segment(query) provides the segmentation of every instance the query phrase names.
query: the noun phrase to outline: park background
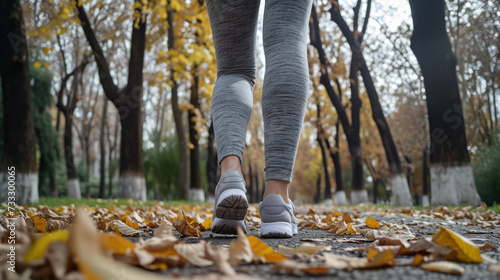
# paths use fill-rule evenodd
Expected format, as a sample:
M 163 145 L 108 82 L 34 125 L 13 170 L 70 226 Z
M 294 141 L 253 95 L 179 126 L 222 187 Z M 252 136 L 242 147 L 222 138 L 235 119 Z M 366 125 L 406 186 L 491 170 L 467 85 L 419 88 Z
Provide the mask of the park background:
M 210 100 L 217 74 L 216 59 L 205 1 L 156 0 L 142 1 L 33 0 L 15 2 L 21 5 L 25 36 L 3 23 L 3 34 L 8 34 L 2 44 L 2 107 L 0 111 L 0 150 L 2 154 L 2 184 L 6 184 L 7 166 L 16 166 L 19 204 L 38 201 L 40 197 L 103 198 L 122 198 L 166 200 L 208 200 L 218 178 L 215 142 L 210 114 Z M 310 75 L 309 100 L 294 170 L 291 197 L 297 203 L 369 203 L 407 205 L 437 205 L 479 204 L 476 187 L 482 201 L 492 205 L 500 200 L 499 183 L 500 149 L 498 125 L 499 61 L 499 6 L 488 0 L 458 1 L 437 1 L 420 14 L 418 4 L 395 0 L 383 1 L 315 1 L 311 19 L 308 51 Z M 265 63 L 261 37 L 262 9 L 257 36 L 257 80 L 254 92 L 254 108 L 247 132 L 246 149 L 242 165 L 250 202 L 259 202 L 264 188 L 264 153 L 263 126 L 260 101 Z M 9 43 L 16 54 L 24 52 L 30 80 L 24 79 L 8 68 Z M 24 106 L 6 106 L 15 94 L 5 91 L 8 83 L 24 87 Z M 425 78 L 425 59 L 450 71 L 442 77 L 435 73 Z M 417 59 L 414 52 L 419 45 L 431 49 Z M 428 88 L 432 77 L 442 86 L 437 90 Z M 419 35 L 414 31 L 414 22 L 422 23 Z

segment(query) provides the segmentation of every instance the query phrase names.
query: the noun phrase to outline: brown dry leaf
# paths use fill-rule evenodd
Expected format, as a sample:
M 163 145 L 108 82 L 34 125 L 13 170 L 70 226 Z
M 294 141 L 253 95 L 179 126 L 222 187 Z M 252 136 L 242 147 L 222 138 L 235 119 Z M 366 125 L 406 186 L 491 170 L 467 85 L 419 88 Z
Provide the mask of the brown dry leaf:
M 220 246 L 213 246 L 209 244 L 211 243 L 205 243 L 205 257 L 213 262 L 213 263 L 220 272 L 226 275 L 234 276 L 237 274 L 236 273 L 229 263 L 229 251 L 224 249 Z
M 71 225 L 71 224 L 67 222 L 62 220 L 58 220 L 50 219 L 51 220 L 47 220 L 47 222 L 46 231 L 49 232 L 56 230 L 61 230 L 69 228 Z
M 495 249 L 498 248 L 489 244 L 485 244 L 480 247 L 481 250 Z
M 300 247 L 294 248 L 289 247 L 282 245 L 277 245 L 278 250 L 276 250 L 280 253 L 288 255 L 303 254 L 315 255 L 321 251 L 331 251 L 331 246 L 321 245 L 317 245 L 310 243 L 304 243 L 299 246 Z
M 327 273 L 329 268 L 328 266 L 320 265 L 310 265 L 290 260 L 285 260 L 277 263 L 273 266 L 272 270 L 275 271 L 280 271 L 284 270 L 286 273 L 291 274 L 295 274 L 299 271 L 303 272 L 310 275 L 323 275 Z
M 369 228 L 373 228 L 375 229 L 380 228 L 380 223 L 373 218 L 371 217 L 367 217 L 366 220 L 366 224 Z
M 434 262 L 423 264 L 420 266 L 423 268 L 430 271 L 440 272 L 449 274 L 458 275 L 462 275 L 465 273 L 465 269 L 459 265 L 455 263 L 446 261 L 437 261 L 439 262 Z
M 448 255 L 447 259 L 449 260 L 467 262 L 473 262 L 482 263 L 483 261 L 480 255 L 480 249 L 476 245 L 466 238 L 442 226 L 439 231 L 434 234 L 432 241 L 440 245 L 445 246 L 452 248 L 454 252 Z
M 56 279 L 61 279 L 65 275 L 69 268 L 70 263 L 70 253 L 68 245 L 64 242 L 54 242 L 49 245 L 45 254 L 45 260 L 49 265 Z
M 46 233 L 47 223 L 46 219 L 41 216 L 35 216 L 33 217 L 32 218 L 34 223 L 34 227 L 43 233 Z
M 252 251 L 256 256 L 263 258 L 268 262 L 272 263 L 276 263 L 283 260 L 287 260 L 288 258 L 284 256 L 280 253 L 275 252 L 272 248 L 267 245 L 256 237 L 252 236 L 248 236 L 247 238 L 248 238 Z
M 135 280 L 139 279 L 158 280 L 171 279 L 133 267 L 117 262 L 110 258 L 106 257 L 98 242 L 94 241 L 98 239 L 98 233 L 95 229 L 95 225 L 82 209 L 76 209 L 77 219 L 70 231 L 68 243 L 73 257 L 75 258 L 79 271 L 84 275 L 85 279 L 94 280 L 105 279 Z
M 470 234 L 489 234 L 493 233 L 491 231 L 475 230 L 468 230 L 467 233 Z
M 253 255 L 249 240 L 247 238 L 242 228 L 238 227 L 237 230 L 238 234 L 237 239 L 230 244 L 229 252 L 230 256 L 229 261 L 231 265 L 235 266 L 239 265 L 242 261 L 247 263 L 251 263 Z
M 205 250 L 206 246 L 205 245 L 206 241 L 202 241 L 198 243 L 189 243 L 191 244 L 181 243 L 175 244 L 173 247 L 176 252 L 182 257 L 189 261 L 193 265 L 202 267 L 211 265 L 214 263 L 210 260 L 205 258 Z
M 201 233 L 199 229 L 194 227 L 189 224 L 187 220 L 183 211 L 182 210 L 182 214 L 184 219 L 181 220 L 177 220 L 173 222 L 173 226 L 174 226 L 176 230 L 184 236 L 191 237 L 189 236 L 196 237 L 200 237 Z
M 343 269 L 350 269 L 348 270 L 357 269 L 362 269 L 382 267 L 395 265 L 393 253 L 389 250 L 385 250 L 377 253 L 371 256 L 370 260 L 367 258 L 360 258 L 348 257 L 334 254 L 324 253 L 325 259 L 326 260 L 325 265 L 329 267 Z
M 344 213 L 343 216 L 343 221 L 347 224 L 351 223 L 352 225 L 353 221 L 349 213 Z
M 373 241 L 383 236 L 387 237 L 396 238 L 404 240 L 410 240 L 415 238 L 415 235 L 411 231 L 406 225 L 385 224 L 379 229 L 369 229 L 361 230 L 361 233 L 369 240 Z

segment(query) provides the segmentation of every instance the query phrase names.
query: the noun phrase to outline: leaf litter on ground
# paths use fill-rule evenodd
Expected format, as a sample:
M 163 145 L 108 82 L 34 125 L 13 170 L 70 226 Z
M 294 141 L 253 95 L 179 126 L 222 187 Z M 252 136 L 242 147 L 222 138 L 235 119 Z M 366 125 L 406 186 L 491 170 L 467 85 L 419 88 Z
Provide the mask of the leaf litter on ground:
M 331 238 L 310 239 L 304 238 L 301 245 L 295 248 L 281 245 L 274 249 L 255 236 L 246 236 L 240 228 L 237 237 L 229 246 L 214 245 L 200 238 L 202 231 L 210 230 L 212 221 L 212 207 L 191 206 L 187 205 L 175 207 L 158 204 L 152 207 L 91 207 L 85 206 L 80 209 L 68 206 L 52 207 L 18 207 L 16 214 L 16 250 L 20 256 L 17 271 L 21 273 L 29 273 L 31 279 L 135 279 L 159 279 L 159 275 L 148 271 L 168 270 L 173 267 L 182 267 L 188 264 L 200 267 L 215 267 L 221 274 L 209 273 L 207 279 L 234 277 L 252 279 L 248 276 L 237 272 L 236 267 L 247 264 L 274 263 L 273 271 L 278 273 L 318 275 L 326 275 L 330 269 L 373 269 L 396 266 L 395 258 L 400 255 L 414 255 L 412 265 L 426 270 L 461 275 L 466 271 L 456 262 L 470 262 L 481 263 L 484 259 L 489 261 L 491 273 L 496 273 L 498 264 L 480 253 L 485 250 L 495 250 L 495 246 L 485 244 L 480 247 L 471 240 L 447 228 L 446 225 L 456 224 L 487 228 L 489 231 L 469 230 L 467 234 L 486 234 L 500 225 L 500 215 L 480 208 L 462 207 L 451 209 L 444 207 L 422 210 L 399 208 L 354 207 L 342 209 L 312 206 L 301 206 L 296 214 L 299 227 L 313 228 L 331 233 Z M 347 248 L 346 251 L 362 252 L 365 257 L 351 257 L 329 253 L 336 242 L 368 244 L 364 247 Z M 7 245 L 9 231 L 5 211 L 0 210 L 0 221 L 1 253 L 9 249 Z M 419 220 L 406 224 L 391 223 L 373 217 L 393 217 L 398 215 L 403 217 L 430 218 L 439 220 L 433 223 Z M 431 239 L 417 239 L 409 227 L 410 224 L 419 227 L 439 227 Z M 245 220 L 248 229 L 253 230 L 260 228 L 260 219 L 256 206 L 252 205 Z M 179 232 L 184 238 L 175 238 L 174 230 Z M 316 242 L 326 242 L 333 245 L 313 244 Z M 126 239 L 135 235 L 134 243 Z M 0 269 L 0 273 L 8 267 L 4 264 Z

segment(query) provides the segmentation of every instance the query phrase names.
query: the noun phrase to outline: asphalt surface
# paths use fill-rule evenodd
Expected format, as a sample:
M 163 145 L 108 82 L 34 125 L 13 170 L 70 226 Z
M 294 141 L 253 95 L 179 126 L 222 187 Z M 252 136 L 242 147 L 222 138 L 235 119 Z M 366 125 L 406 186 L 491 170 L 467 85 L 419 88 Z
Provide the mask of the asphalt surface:
M 367 270 L 355 270 L 351 271 L 336 269 L 330 269 L 326 275 L 322 276 L 300 275 L 289 275 L 282 271 L 272 271 L 274 264 L 242 265 L 235 268 L 236 272 L 263 279 L 358 279 L 407 279 L 500 279 L 500 274 L 494 274 L 488 270 L 490 263 L 474 264 L 459 263 L 466 271 L 464 275 L 458 276 L 428 271 L 418 267 L 410 266 L 414 256 L 396 256 L 396 267 Z M 417 238 L 429 238 L 439 229 L 439 225 L 443 225 L 452 230 L 470 239 L 478 245 L 489 244 L 498 248 L 486 250 L 481 254 L 500 264 L 500 231 L 497 227 L 492 229 L 479 226 L 467 226 L 450 223 L 442 219 L 408 217 L 401 214 L 396 214 L 389 217 L 371 214 L 369 216 L 381 221 L 399 224 L 407 224 L 417 221 L 423 221 L 434 224 L 430 226 L 420 227 L 416 225 L 407 225 Z M 300 228 L 298 235 L 287 239 L 261 238 L 266 244 L 276 249 L 279 244 L 291 247 L 296 247 L 305 242 L 300 239 L 325 239 L 320 242 L 313 242 L 317 244 L 328 245 L 332 247 L 331 253 L 354 257 L 365 257 L 366 253 L 344 251 L 348 247 L 368 247 L 371 243 L 339 243 L 333 240 L 338 239 L 350 239 L 363 238 L 363 236 L 350 234 L 340 236 L 320 229 Z M 216 267 L 201 268 L 188 264 L 181 268 L 170 268 L 160 274 L 178 277 L 183 276 L 189 277 L 206 275 L 211 272 L 217 273 Z M 197 242 L 203 240 L 210 242 L 214 245 L 228 245 L 237 237 L 219 236 L 207 231 L 202 233 L 202 239 L 188 239 L 187 242 Z M 467 230 L 474 230 L 487 231 L 487 234 L 468 234 Z M 258 230 L 251 230 L 247 235 L 259 236 Z M 178 237 L 181 235 L 175 232 Z

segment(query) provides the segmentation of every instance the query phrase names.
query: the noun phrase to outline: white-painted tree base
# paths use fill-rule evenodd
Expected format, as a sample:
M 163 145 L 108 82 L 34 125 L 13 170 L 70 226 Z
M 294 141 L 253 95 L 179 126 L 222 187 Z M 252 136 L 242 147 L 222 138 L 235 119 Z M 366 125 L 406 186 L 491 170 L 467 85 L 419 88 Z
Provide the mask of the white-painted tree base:
M 213 204 L 215 204 L 215 199 L 214 195 L 210 194 L 208 194 L 206 199 L 206 203 Z
M 333 200 L 334 199 L 326 199 L 324 202 L 325 206 L 333 206 L 334 205 Z
M 464 204 L 471 205 L 481 205 L 481 200 L 477 191 L 473 174 L 472 166 L 470 164 L 465 166 L 455 166 L 451 167 L 435 166 L 430 166 L 431 192 L 431 205 L 460 205 Z
M 203 202 L 205 201 L 205 197 L 204 190 L 202 189 L 189 189 L 188 197 L 190 201 L 199 202 Z
M 345 191 L 337 191 L 335 195 L 336 195 L 337 205 L 347 205 L 348 203 L 346 196 Z
M 413 204 L 411 195 L 407 180 L 406 179 L 403 175 L 399 174 L 390 179 L 391 180 L 392 192 L 394 200 L 394 205 L 398 206 L 413 207 Z
M 143 177 L 135 176 L 120 176 L 119 178 L 117 190 L 117 198 L 125 198 L 137 200 L 146 201 L 147 199 L 145 179 Z
M 368 194 L 366 189 L 364 190 L 352 190 L 351 192 L 350 199 L 352 204 L 368 203 L 369 202 L 368 198 Z
M 78 179 L 69 179 L 67 183 L 68 187 L 68 192 L 67 194 L 68 198 L 74 198 L 81 199 L 81 195 L 80 184 Z
M 14 180 L 15 201 L 17 205 L 24 205 L 28 203 L 37 203 L 39 199 L 38 188 L 38 173 L 20 173 L 16 172 L 13 176 Z M 0 202 L 5 203 L 9 202 L 8 197 L 13 197 L 8 192 L 13 190 L 9 190 L 9 174 L 6 172 L 0 172 Z
M 422 195 L 422 206 L 426 207 L 429 206 L 430 206 L 429 200 L 429 196 L 427 195 Z

